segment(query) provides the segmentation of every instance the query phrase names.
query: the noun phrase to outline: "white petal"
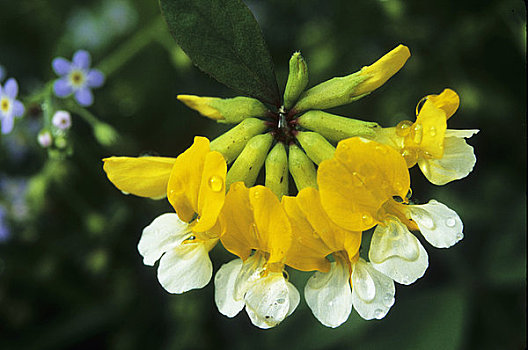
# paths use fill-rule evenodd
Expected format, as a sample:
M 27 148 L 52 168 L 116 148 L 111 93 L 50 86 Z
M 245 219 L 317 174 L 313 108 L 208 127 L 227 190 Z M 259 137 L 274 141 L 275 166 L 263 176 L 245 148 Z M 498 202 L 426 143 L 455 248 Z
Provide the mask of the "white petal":
M 371 264 L 360 258 L 353 266 L 352 278 L 352 303 L 355 309 L 361 317 L 367 320 L 374 319 L 380 319 L 384 317 L 394 303 L 395 288 L 393 280 L 380 272 L 373 268 Z
M 288 316 L 289 316 L 294 312 L 300 301 L 300 294 L 296 287 L 291 283 L 287 281 L 287 285 L 289 290 L 289 309 L 287 315 Z
M 259 280 L 264 272 L 264 266 L 267 261 L 263 254 L 258 252 L 248 258 L 243 264 L 234 283 L 234 298 L 238 300 L 243 299 L 245 294 L 250 287 Z
M 212 274 L 212 264 L 208 254 L 207 245 L 203 242 L 189 243 L 181 244 L 167 252 L 162 257 L 158 269 L 158 279 L 160 283 L 168 292 L 178 294 L 194 289 L 202 288 L 210 281 Z
M 253 324 L 261 328 L 267 328 L 272 327 L 280 323 L 288 314 L 290 310 L 290 288 L 282 273 L 275 272 L 261 278 L 249 288 L 244 298 L 246 303 L 246 310 Z
M 305 287 L 305 298 L 307 303 L 315 317 L 325 326 L 334 328 L 339 326 L 347 320 L 351 311 L 352 305 L 352 293 L 349 281 L 350 277 L 348 265 L 338 262 L 332 262 L 330 271 L 328 273 L 316 272 L 310 278 Z
M 452 246 L 463 238 L 463 224 L 457 213 L 441 203 L 431 199 L 429 203 L 422 205 L 410 205 L 408 206 L 411 217 L 417 224 L 422 234 L 429 243 L 435 247 L 440 248 L 447 248 Z
M 373 267 L 398 283 L 408 285 L 413 283 L 424 274 L 428 266 L 428 256 L 426 251 L 416 237 L 410 233 L 406 226 L 393 216 L 389 221 L 386 222 L 386 226 L 378 225 L 373 234 L 369 251 L 369 259 Z
M 419 158 L 418 165 L 427 179 L 432 183 L 436 185 L 443 185 L 454 180 L 461 179 L 465 177 L 472 171 L 476 161 L 473 147 L 467 144 L 464 138 L 472 135 L 476 131 L 472 130 L 451 130 L 455 136 L 445 138 L 444 149 L 444 154 L 442 158 L 434 159 Z
M 138 245 L 138 251 L 143 256 L 145 265 L 153 266 L 156 261 L 160 258 L 163 253 L 178 245 L 190 235 L 189 225 L 178 218 L 177 214 L 173 213 L 165 213 L 154 219 L 151 224 L 144 228 L 141 238 Z
M 243 299 L 237 300 L 234 297 L 234 287 L 237 276 L 242 266 L 242 259 L 235 259 L 226 264 L 222 265 L 220 269 L 216 273 L 214 281 L 215 287 L 215 302 L 220 313 L 228 317 L 233 317 L 239 313 L 243 308 L 245 304 Z
M 461 130 L 455 129 L 447 129 L 444 137 L 448 138 L 449 137 L 465 138 L 469 138 L 478 133 L 481 130 L 475 129 L 465 129 Z

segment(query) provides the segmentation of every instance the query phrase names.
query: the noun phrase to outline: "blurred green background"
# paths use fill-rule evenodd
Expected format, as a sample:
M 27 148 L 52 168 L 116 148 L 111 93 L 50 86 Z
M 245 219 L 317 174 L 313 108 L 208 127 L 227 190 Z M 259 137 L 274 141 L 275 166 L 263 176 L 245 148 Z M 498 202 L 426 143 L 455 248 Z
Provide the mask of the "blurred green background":
M 372 62 L 400 43 L 407 44 L 413 54 L 404 68 L 388 83 L 364 99 L 330 111 L 392 127 L 400 120 L 413 119 L 415 105 L 421 97 L 450 87 L 461 95 L 461 107 L 449 123 L 450 128 L 482 130 L 468 142 L 474 146 L 478 163 L 468 178 L 440 187 L 429 184 L 417 169 L 411 169 L 413 196 L 419 203 L 435 198 L 457 211 L 465 224 L 465 239 L 447 251 L 426 246 L 431 262 L 426 275 L 411 286 L 397 285 L 395 305 L 382 321 L 364 321 L 353 311 L 347 323 L 336 329 L 324 328 L 311 314 L 303 299 L 296 312 L 273 330 L 261 330 L 252 326 L 245 312 L 230 320 L 215 309 L 213 285 L 181 295 L 169 295 L 157 282 L 155 268 L 144 266 L 136 248 L 142 229 L 161 213 L 172 211 L 168 203 L 121 195 L 103 174 L 101 158 L 112 155 L 156 154 L 175 157 L 190 145 L 195 134 L 215 138 L 224 128 L 184 107 L 175 97 L 178 93 L 228 97 L 236 95 L 195 68 L 173 42 L 164 26 L 155 26 L 160 15 L 157 2 L 144 0 L 46 1 L 42 0 L 0 1 L 0 12 L 0 65 L 19 82 L 22 99 L 56 77 L 49 62 L 58 55 L 69 58 L 80 47 L 91 51 L 94 64 L 103 63 L 125 42 L 132 40 L 122 51 L 123 59 L 104 64 L 113 65 L 104 87 L 95 91 L 95 105 L 89 109 L 101 120 L 115 127 L 122 137 L 113 147 L 103 147 L 96 141 L 89 125 L 75 115 L 68 140 L 75 153 L 62 160 L 51 160 L 35 139 L 42 122 L 38 106 L 25 105 L 28 112 L 11 135 L 0 135 L 0 206 L 5 214 L 0 223 L 0 349 L 64 349 L 68 348 L 151 349 L 277 349 L 524 349 L 526 345 L 526 11 L 524 2 L 511 0 L 426 2 L 418 0 L 246 1 L 259 21 L 276 66 L 279 86 L 285 85 L 288 59 L 294 50 L 301 50 L 309 66 L 311 86 L 335 76 L 347 75 Z M 211 253 L 215 269 L 232 258 L 219 244 Z M 291 279 L 301 292 L 310 273 L 291 272 Z

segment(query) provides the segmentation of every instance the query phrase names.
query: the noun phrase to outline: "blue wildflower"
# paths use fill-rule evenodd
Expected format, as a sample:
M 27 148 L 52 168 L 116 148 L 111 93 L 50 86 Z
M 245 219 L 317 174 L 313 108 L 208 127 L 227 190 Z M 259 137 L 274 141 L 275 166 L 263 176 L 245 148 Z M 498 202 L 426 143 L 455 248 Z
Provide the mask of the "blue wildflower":
M 56 96 L 63 98 L 73 94 L 78 103 L 82 106 L 89 106 L 93 104 L 93 95 L 91 91 L 92 88 L 97 88 L 103 85 L 105 78 L 103 73 L 96 69 L 90 69 L 91 59 L 89 52 L 83 50 L 78 50 L 73 56 L 72 62 L 60 57 L 53 59 L 52 64 L 53 69 L 60 78 L 54 82 L 54 91 Z
M 10 231 L 7 225 L 6 218 L 6 212 L 5 208 L 1 205 L 0 206 L 0 242 L 6 241 L 8 239 L 10 235 Z
M 7 134 L 11 132 L 13 128 L 14 122 L 14 117 L 21 117 L 25 110 L 23 105 L 20 101 L 16 100 L 18 93 L 18 85 L 15 79 L 11 78 L 6 81 L 5 86 L 0 85 L 0 118 L 1 130 L 2 134 Z

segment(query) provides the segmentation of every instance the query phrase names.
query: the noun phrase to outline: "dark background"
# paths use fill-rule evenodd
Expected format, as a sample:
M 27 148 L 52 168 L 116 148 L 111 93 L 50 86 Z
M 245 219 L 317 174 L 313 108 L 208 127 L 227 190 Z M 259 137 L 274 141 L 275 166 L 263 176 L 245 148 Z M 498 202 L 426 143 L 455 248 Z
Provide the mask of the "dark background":
M 457 211 L 465 224 L 465 239 L 447 251 L 426 246 L 431 262 L 426 275 L 411 286 L 397 285 L 396 303 L 382 321 L 364 321 L 353 311 L 348 321 L 336 330 L 323 327 L 311 314 L 302 297 L 298 309 L 275 329 L 263 330 L 253 327 L 244 311 L 231 320 L 217 312 L 212 282 L 204 289 L 171 296 L 157 282 L 155 268 L 144 266 L 136 248 L 142 229 L 161 213 L 172 210 L 166 202 L 121 195 L 105 178 L 100 158 L 112 155 L 158 154 L 175 157 L 191 144 L 194 134 L 215 138 L 224 128 L 188 109 L 174 98 L 178 93 L 230 97 L 236 94 L 197 70 L 174 45 L 164 27 L 129 60 L 124 60 L 108 77 L 104 87 L 95 91 L 95 104 L 90 110 L 122 135 L 114 146 L 104 148 L 96 141 L 89 125 L 75 114 L 68 140 L 74 154 L 62 160 L 52 160 L 35 140 L 42 120 L 39 111 L 27 113 L 11 135 L 0 135 L 0 203 L 7 215 L 2 224 L 7 233 L 0 243 L 0 349 L 58 349 L 69 348 L 154 349 L 259 348 L 324 349 L 523 349 L 526 345 L 526 97 L 526 10 L 522 1 L 422 1 L 418 0 L 304 1 L 246 1 L 257 17 L 275 62 L 280 87 L 285 85 L 288 59 L 294 50 L 301 50 L 310 68 L 310 87 L 334 76 L 346 75 L 368 65 L 401 42 L 407 45 L 413 54 L 403 69 L 390 81 L 368 97 L 332 112 L 391 126 L 404 119 L 413 119 L 415 105 L 421 97 L 450 87 L 459 93 L 462 106 L 449 122 L 449 128 L 482 130 L 469 140 L 477 156 L 476 168 L 467 178 L 440 187 L 429 184 L 417 169 L 411 169 L 413 198 L 422 203 L 433 197 Z M 160 15 L 156 1 L 0 0 L 0 64 L 19 82 L 22 99 L 55 77 L 50 62 L 57 55 L 70 58 L 76 49 L 89 49 L 96 66 Z M 232 257 L 219 245 L 211 253 L 215 270 Z M 290 272 L 292 280 L 301 293 L 309 273 Z

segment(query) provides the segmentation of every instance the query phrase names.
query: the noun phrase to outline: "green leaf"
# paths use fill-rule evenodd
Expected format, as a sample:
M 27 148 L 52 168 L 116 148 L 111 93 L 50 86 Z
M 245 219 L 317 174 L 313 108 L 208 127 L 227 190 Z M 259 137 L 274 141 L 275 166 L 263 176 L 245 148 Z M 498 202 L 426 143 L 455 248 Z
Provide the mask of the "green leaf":
M 199 68 L 227 86 L 265 102 L 278 106 L 281 102 L 272 60 L 257 22 L 248 8 L 241 0 L 160 0 L 162 13 L 174 38 L 184 51 Z

